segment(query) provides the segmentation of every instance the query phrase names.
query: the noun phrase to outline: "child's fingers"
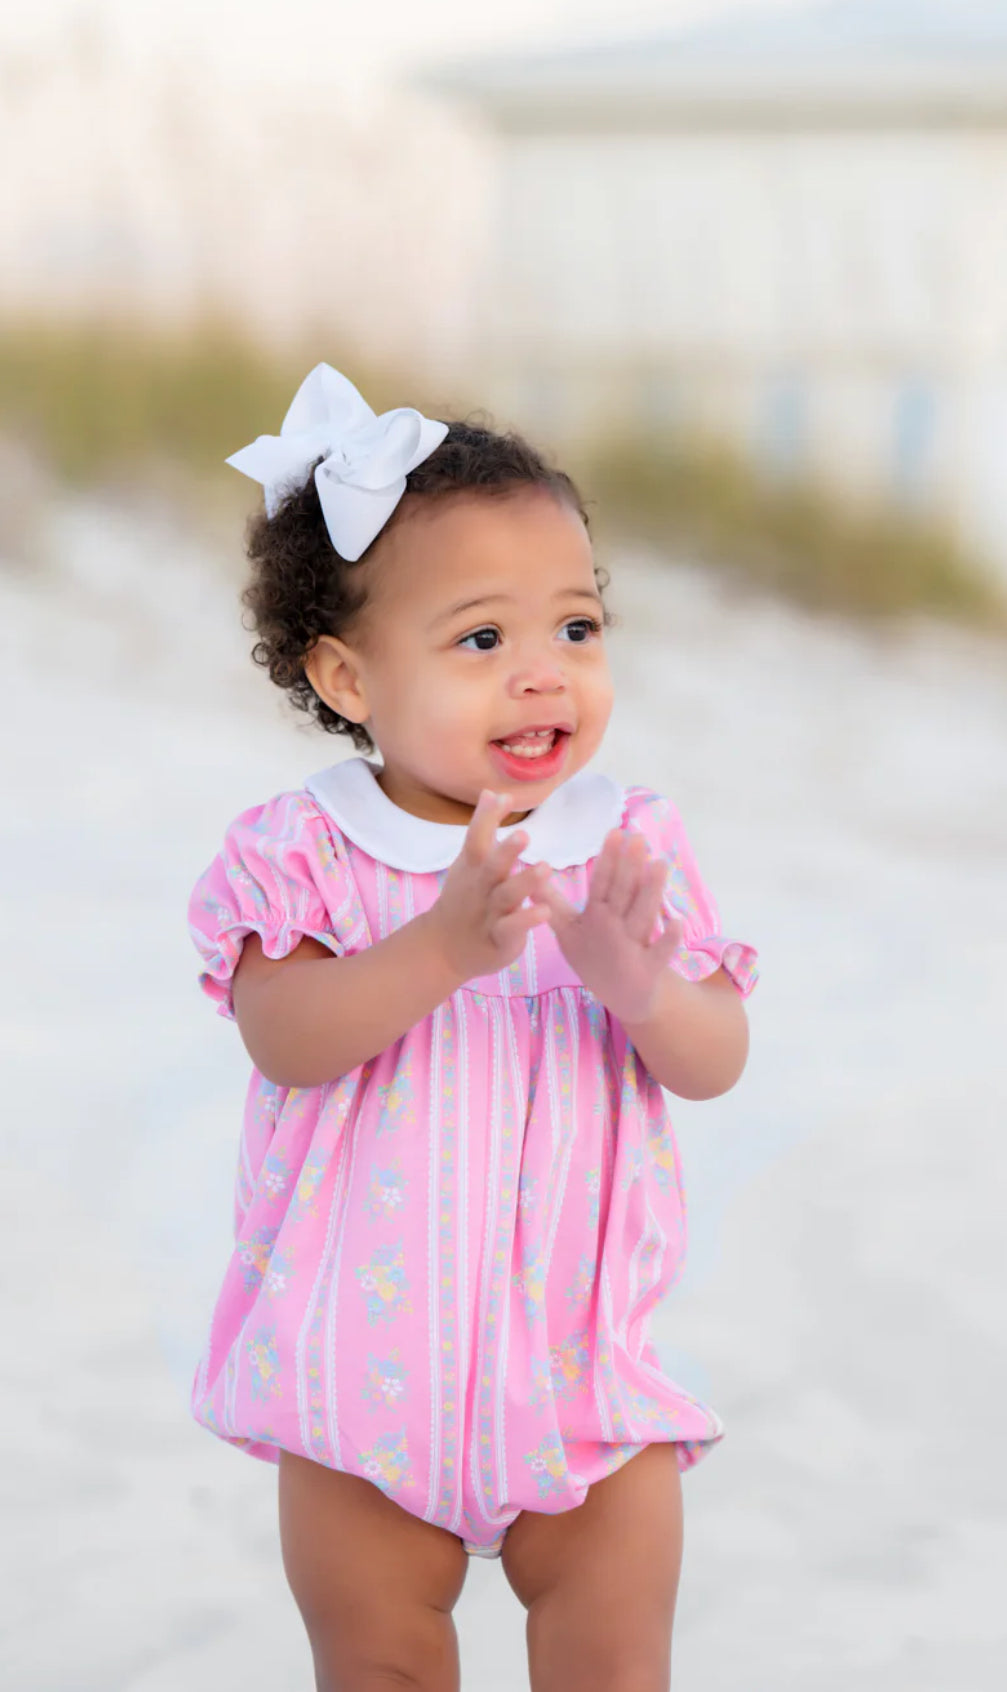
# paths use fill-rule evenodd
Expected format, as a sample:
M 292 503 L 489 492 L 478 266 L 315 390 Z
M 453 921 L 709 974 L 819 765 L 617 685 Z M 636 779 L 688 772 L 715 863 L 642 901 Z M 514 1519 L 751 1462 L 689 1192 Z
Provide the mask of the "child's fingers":
M 476 863 L 483 863 L 493 849 L 501 819 L 512 807 L 512 796 L 508 793 L 496 793 L 490 789 L 483 789 L 480 793 L 463 842 L 462 852 Z
M 522 906 L 515 910 L 499 917 L 491 926 L 491 934 L 495 944 L 503 949 L 523 933 L 527 934 L 532 928 L 548 920 L 549 916 L 548 907 L 541 903 L 534 903 L 526 907 Z
M 514 865 L 529 842 L 529 836 L 526 830 L 519 830 L 494 845 L 485 861 L 485 868 L 492 884 L 496 883 L 510 876 Z
M 622 831 L 617 828 L 609 832 L 595 861 L 591 875 L 589 889 L 589 903 L 606 902 L 616 860 L 620 847 Z
M 568 901 L 548 877 L 537 891 L 536 896 L 545 904 L 550 922 L 562 926 L 574 920 L 579 914 L 578 909 Z
M 535 865 L 526 867 L 512 875 L 505 876 L 494 888 L 490 896 L 489 905 L 494 915 L 509 913 L 522 904 L 525 897 L 540 898 L 542 884 L 545 878 L 545 866 Z
M 659 967 L 665 966 L 681 945 L 683 934 L 683 926 L 680 919 L 675 919 L 650 947 L 650 952 Z
M 630 937 L 642 944 L 646 944 L 653 930 L 656 916 L 661 905 L 668 868 L 666 861 L 654 859 L 644 869 L 625 915 L 625 928 Z
M 625 919 L 638 887 L 640 875 L 647 861 L 646 846 L 641 835 L 635 834 L 624 834 L 613 868 L 606 903 L 615 916 Z

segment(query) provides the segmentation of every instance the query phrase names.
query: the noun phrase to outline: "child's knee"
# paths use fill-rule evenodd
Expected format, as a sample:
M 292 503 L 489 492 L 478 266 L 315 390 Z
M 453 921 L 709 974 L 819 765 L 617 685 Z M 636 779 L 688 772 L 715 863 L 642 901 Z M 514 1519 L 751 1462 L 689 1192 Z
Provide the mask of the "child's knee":
M 457 1634 L 451 1614 L 426 1606 L 407 1605 L 390 1599 L 387 1605 L 366 1615 L 350 1611 L 339 1618 L 317 1618 L 308 1630 L 315 1668 L 318 1692 L 389 1692 L 392 1687 L 410 1688 L 415 1692 L 458 1692 L 460 1676 Z
M 527 1640 L 530 1679 L 535 1692 L 627 1692 L 667 1692 L 670 1682 L 671 1639 L 674 1603 L 673 1594 L 662 1614 L 649 1603 L 639 1609 L 631 1602 L 598 1603 L 595 1596 L 558 1587 L 538 1598 L 528 1609 Z

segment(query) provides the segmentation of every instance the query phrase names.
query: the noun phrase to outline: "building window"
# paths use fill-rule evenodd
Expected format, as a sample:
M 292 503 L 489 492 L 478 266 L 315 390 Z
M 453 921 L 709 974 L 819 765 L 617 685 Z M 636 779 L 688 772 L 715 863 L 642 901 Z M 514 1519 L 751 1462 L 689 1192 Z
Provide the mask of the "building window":
M 932 479 L 939 407 L 937 393 L 933 384 L 924 378 L 912 377 L 902 382 L 895 395 L 893 434 L 893 480 L 896 497 L 905 505 L 915 505 L 925 498 Z
M 756 446 L 765 468 L 773 475 L 790 476 L 799 471 L 805 462 L 809 441 L 809 395 L 806 380 L 796 375 L 777 378 L 768 385 L 765 391 L 758 425 Z

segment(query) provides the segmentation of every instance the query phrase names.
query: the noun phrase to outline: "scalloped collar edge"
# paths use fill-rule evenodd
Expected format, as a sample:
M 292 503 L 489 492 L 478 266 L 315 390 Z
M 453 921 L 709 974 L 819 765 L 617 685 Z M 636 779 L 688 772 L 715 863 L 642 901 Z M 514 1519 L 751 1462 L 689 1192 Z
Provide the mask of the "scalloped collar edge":
M 418 817 L 391 802 L 375 779 L 381 765 L 362 756 L 350 757 L 315 773 L 303 783 L 307 792 L 355 845 L 389 867 L 420 874 L 447 868 L 459 855 L 467 825 L 442 823 Z M 554 790 L 523 821 L 498 830 L 498 838 L 506 838 L 516 828 L 524 829 L 529 837 L 520 861 L 545 861 L 555 870 L 583 864 L 598 854 L 607 832 L 621 823 L 626 795 L 621 784 L 602 772 L 584 768 Z

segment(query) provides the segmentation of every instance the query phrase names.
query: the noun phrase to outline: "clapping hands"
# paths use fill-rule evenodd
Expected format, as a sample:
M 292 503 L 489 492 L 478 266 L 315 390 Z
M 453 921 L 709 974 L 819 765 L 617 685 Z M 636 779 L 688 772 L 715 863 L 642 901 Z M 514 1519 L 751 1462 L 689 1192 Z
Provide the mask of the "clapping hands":
M 624 1025 L 646 1022 L 656 1007 L 661 978 L 682 937 L 682 919 L 665 913 L 663 927 L 659 921 L 667 872 L 666 863 L 650 857 L 644 837 L 632 830 L 611 829 L 594 863 L 586 906 L 578 912 L 555 887 L 545 862 L 517 868 L 519 854 L 528 843 L 527 832 L 516 830 L 503 842 L 495 838 L 500 819 L 513 805 L 512 796 L 488 791 L 481 795 L 457 858 L 426 921 L 435 940 L 462 982 L 506 966 L 522 953 L 529 929 L 546 920 L 554 930 L 561 951 L 582 982 Z
M 585 908 L 578 912 L 549 880 L 536 887 L 535 898 L 549 909 L 549 920 L 562 952 L 583 983 L 624 1025 L 645 1022 L 656 1008 L 661 977 L 671 956 L 681 943 L 683 927 L 680 917 L 665 915 L 664 926 L 654 938 L 655 923 L 661 910 L 668 865 L 651 857 L 642 835 L 617 828 L 610 831 L 595 862 Z
M 426 917 L 427 926 L 444 957 L 461 983 L 506 967 L 522 953 L 530 929 L 548 919 L 548 911 L 540 892 L 548 874 L 548 866 L 542 863 L 517 868 L 517 861 L 529 838 L 526 830 L 513 831 L 504 842 L 495 837 L 502 817 L 514 806 L 511 794 L 482 790 L 458 856 L 448 871 L 438 899 Z

